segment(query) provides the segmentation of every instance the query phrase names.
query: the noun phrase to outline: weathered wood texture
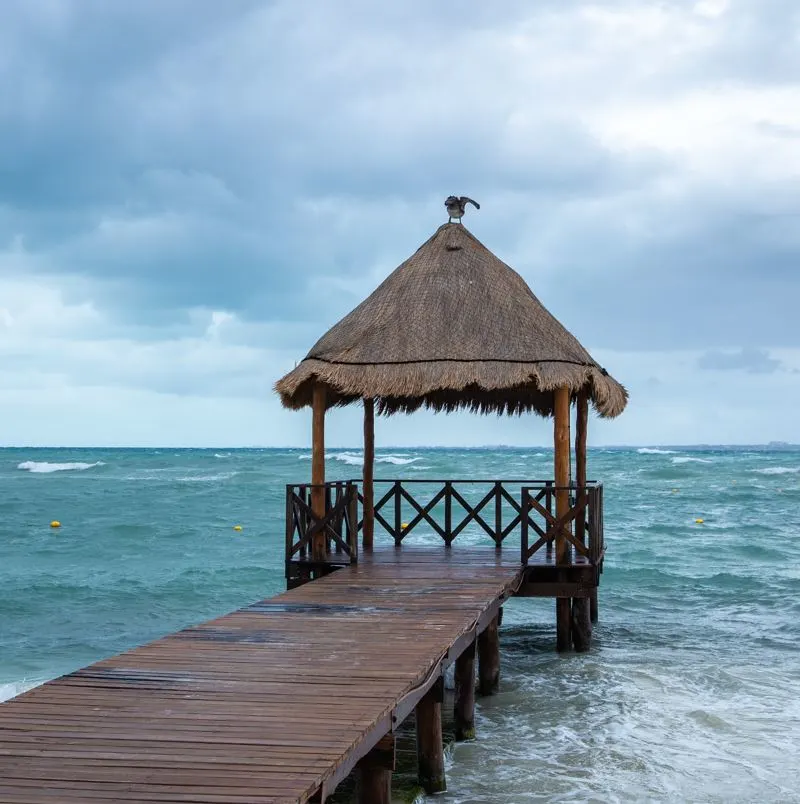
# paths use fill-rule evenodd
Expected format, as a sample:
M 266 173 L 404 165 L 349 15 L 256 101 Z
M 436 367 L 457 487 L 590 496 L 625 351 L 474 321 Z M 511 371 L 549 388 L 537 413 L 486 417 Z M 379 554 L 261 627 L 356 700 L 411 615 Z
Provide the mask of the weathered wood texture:
M 319 580 L 56 679 L 0 705 L 0 802 L 15 803 L 206 802 L 237 804 L 303 802 L 328 795 L 368 753 L 412 711 L 449 665 L 475 638 L 522 579 L 518 555 L 502 557 L 495 549 L 437 549 L 381 549 Z
M 491 620 L 487 626 L 480 634 L 478 638 L 478 655 L 479 659 L 478 678 L 478 691 L 483 696 L 493 695 L 499 687 L 500 670 L 499 630 L 500 611 L 497 616 Z
M 474 640 L 456 660 L 454 674 L 454 705 L 455 739 L 459 741 L 474 739 L 475 735 L 475 666 L 476 644 Z
M 356 765 L 356 804 L 391 804 L 391 791 L 392 773 L 395 768 L 395 740 L 393 734 L 388 734 Z
M 444 792 L 446 788 L 441 710 L 443 688 L 441 680 L 426 693 L 417 705 L 415 714 L 417 738 L 417 754 L 419 781 L 426 793 L 431 794 Z

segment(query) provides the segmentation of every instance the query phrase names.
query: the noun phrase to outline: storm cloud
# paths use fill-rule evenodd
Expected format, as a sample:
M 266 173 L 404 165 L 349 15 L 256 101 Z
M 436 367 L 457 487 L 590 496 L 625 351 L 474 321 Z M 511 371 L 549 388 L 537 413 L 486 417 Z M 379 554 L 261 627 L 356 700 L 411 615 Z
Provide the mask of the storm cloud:
M 148 405 L 224 410 L 234 397 L 252 428 L 212 430 L 202 414 L 181 438 L 273 443 L 302 438 L 271 396 L 271 383 L 444 221 L 443 197 L 464 192 L 482 203 L 464 222 L 484 243 L 521 273 L 552 312 L 633 391 L 631 413 L 599 432 L 611 441 L 728 440 L 752 420 L 746 440 L 800 437 L 800 433 L 769 433 L 754 408 L 743 408 L 734 432 L 694 414 L 704 395 L 669 396 L 669 388 L 705 387 L 709 368 L 739 368 L 765 382 L 798 382 L 800 281 L 800 11 L 789 0 L 700 0 L 696 2 L 463 2 L 455 9 L 419 0 L 386 8 L 361 0 L 290 2 L 171 0 L 108 3 L 97 0 L 10 1 L 0 7 L 0 403 L 6 442 L 33 442 L 64 399 L 109 398 L 106 441 L 136 409 L 123 400 L 150 394 Z M 475 436 L 482 441 L 506 440 L 520 432 L 494 420 Z M 92 428 L 77 414 L 64 425 L 77 441 L 92 440 Z M 53 403 L 24 406 L 45 387 Z M 155 423 L 149 440 L 158 444 L 168 433 Z M 401 425 L 391 425 L 391 438 L 406 439 Z M 743 407 L 758 401 L 736 391 Z M 665 404 L 685 413 L 665 418 Z

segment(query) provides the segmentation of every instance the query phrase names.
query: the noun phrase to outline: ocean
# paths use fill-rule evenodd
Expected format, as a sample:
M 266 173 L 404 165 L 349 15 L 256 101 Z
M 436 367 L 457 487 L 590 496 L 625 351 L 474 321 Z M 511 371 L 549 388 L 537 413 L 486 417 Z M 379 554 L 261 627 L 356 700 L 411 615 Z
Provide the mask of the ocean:
M 589 449 L 589 476 L 605 484 L 605 533 L 608 548 L 593 649 L 588 654 L 556 655 L 553 600 L 510 600 L 502 628 L 502 691 L 478 702 L 476 742 L 455 745 L 448 759 L 448 792 L 436 800 L 450 804 L 512 804 L 530 802 L 694 801 L 701 802 L 800 802 L 800 448 L 687 448 Z M 296 449 L 13 449 L 0 450 L 0 700 L 94 661 L 282 591 L 285 483 L 309 481 L 309 451 Z M 552 451 L 546 448 L 379 449 L 376 477 L 543 478 L 551 477 Z M 330 451 L 326 467 L 330 479 L 359 476 L 361 459 L 358 449 Z

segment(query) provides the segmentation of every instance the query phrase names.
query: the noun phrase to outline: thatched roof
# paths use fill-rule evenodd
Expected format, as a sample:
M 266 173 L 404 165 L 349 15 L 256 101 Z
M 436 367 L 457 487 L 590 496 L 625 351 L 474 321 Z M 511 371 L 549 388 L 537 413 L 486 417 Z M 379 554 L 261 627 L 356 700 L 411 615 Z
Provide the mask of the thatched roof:
M 375 398 L 379 412 L 411 411 L 423 406 L 439 410 L 470 409 L 483 412 L 516 413 L 533 410 L 547 416 L 553 413 L 553 390 L 566 384 L 574 393 L 585 388 L 600 416 L 615 417 L 626 407 L 627 391 L 600 367 L 574 337 L 544 308 L 520 275 L 495 256 L 461 224 L 445 224 L 366 299 L 318 340 L 305 359 L 274 386 L 286 407 L 299 408 L 310 404 L 314 383 L 326 384 L 328 406 L 341 405 L 363 398 Z

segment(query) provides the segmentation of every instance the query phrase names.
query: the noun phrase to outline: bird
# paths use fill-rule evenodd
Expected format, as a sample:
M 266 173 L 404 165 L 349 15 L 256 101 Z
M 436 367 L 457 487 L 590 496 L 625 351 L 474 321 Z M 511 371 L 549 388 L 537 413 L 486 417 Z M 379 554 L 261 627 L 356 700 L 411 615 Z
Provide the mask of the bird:
M 472 199 L 464 196 L 460 197 L 451 195 L 444 202 L 446 208 L 449 216 L 449 222 L 452 222 L 454 218 L 460 223 L 462 218 L 465 213 L 467 203 L 471 203 L 476 209 L 480 209 L 480 205 Z

